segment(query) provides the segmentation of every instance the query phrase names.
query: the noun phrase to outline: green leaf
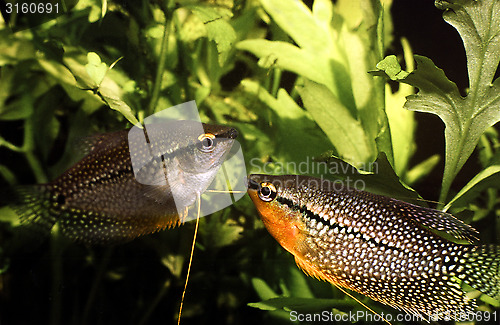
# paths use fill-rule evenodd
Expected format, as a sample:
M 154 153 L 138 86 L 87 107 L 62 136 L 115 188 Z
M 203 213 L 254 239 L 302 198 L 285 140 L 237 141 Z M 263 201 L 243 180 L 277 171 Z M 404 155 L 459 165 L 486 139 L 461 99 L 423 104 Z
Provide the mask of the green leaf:
M 229 245 L 241 238 L 241 234 L 244 228 L 239 225 L 233 220 L 229 219 L 226 221 L 224 221 L 219 218 L 213 216 L 210 218 L 203 218 L 202 223 L 204 228 L 202 232 L 200 229 L 200 235 L 203 235 L 204 239 L 204 243 L 208 246 L 213 247 L 221 247 Z
M 95 87 L 99 87 L 103 80 L 108 70 L 106 63 L 102 62 L 98 54 L 94 52 L 89 52 L 87 55 L 88 63 L 84 66 L 87 72 L 93 82 Z
M 280 41 L 258 40 L 243 40 L 236 45 L 238 49 L 249 51 L 260 58 L 264 58 L 279 68 L 285 69 L 307 78 L 318 83 L 326 85 L 333 91 L 333 77 L 329 68 L 328 59 L 312 52 L 303 50 L 289 43 Z
M 341 180 L 344 184 L 344 186 L 353 187 L 359 190 L 363 190 L 377 194 L 388 196 L 397 199 L 419 205 L 422 205 L 422 201 L 416 192 L 400 180 L 400 179 L 395 173 L 389 161 L 384 153 L 380 153 L 375 162 L 371 162 L 365 165 L 363 168 L 372 172 L 364 172 L 355 168 L 355 167 L 336 157 L 330 157 L 326 162 L 328 166 L 329 174 L 323 175 L 327 178 L 333 181 Z
M 409 181 L 407 177 L 408 168 L 408 164 L 416 149 L 415 140 L 415 135 L 416 123 L 413 111 L 402 109 L 406 100 L 406 97 L 415 93 L 414 88 L 405 84 L 400 84 L 399 88 L 396 92 L 392 92 L 390 87 L 387 83 L 385 86 L 385 107 L 390 129 L 391 141 L 394 157 L 394 169 L 397 175 L 409 184 L 414 183 Z M 412 69 L 413 67 L 413 55 L 410 46 L 406 40 L 402 39 L 402 43 L 406 65 Z
M 498 98 L 498 79 L 495 86 L 491 88 L 491 84 L 500 60 L 500 2 L 496 0 L 483 0 L 479 1 L 465 0 L 459 0 L 455 2 L 442 1 L 437 1 L 439 9 L 444 9 L 443 19 L 457 29 L 464 43 L 467 59 L 467 68 L 469 77 L 470 89 L 468 96 L 473 103 L 484 103 L 483 106 L 488 106 L 484 99 L 492 96 Z M 480 111 L 479 107 L 476 111 Z
M 110 108 L 118 111 L 128 120 L 134 125 L 140 124 L 131 108 L 127 103 L 120 99 L 118 94 L 112 90 L 107 88 L 101 88 L 100 93 L 106 103 Z
M 500 79 L 492 80 L 499 63 L 500 41 L 500 2 L 492 0 L 483 1 L 462 1 L 458 3 L 438 2 L 439 7 L 446 10 L 443 16 L 445 20 L 457 29 L 464 42 L 467 56 L 470 88 L 466 97 L 461 97 L 456 85 L 447 78 L 442 70 L 436 67 L 432 61 L 425 57 L 415 55 L 417 69 L 410 73 L 403 72 L 400 66 L 392 55 L 386 58 L 377 65 L 378 71 L 383 71 L 389 78 L 415 86 L 420 90 L 416 95 L 409 96 L 405 105 L 407 109 L 435 114 L 439 116 L 446 125 L 445 132 L 446 150 L 445 167 L 440 198 L 440 202 L 444 202 L 452 182 L 476 146 L 481 135 L 489 127 L 500 121 L 500 111 L 497 107 L 500 103 Z
M 480 172 L 460 190 L 450 202 L 444 207 L 444 211 L 447 211 L 452 205 L 457 204 L 459 205 L 469 201 L 473 198 L 477 196 L 483 191 L 488 188 L 494 188 L 492 187 L 500 188 L 500 165 L 495 165 L 486 168 Z
M 297 43 L 299 47 L 311 52 L 321 53 L 329 50 L 329 46 L 331 43 L 331 36 L 329 30 L 329 22 L 325 24 L 325 18 L 331 17 L 332 6 L 324 6 L 327 11 L 322 15 L 318 15 L 318 7 L 315 8 L 317 18 L 315 18 L 307 6 L 302 1 L 284 2 L 280 0 L 262 0 L 261 2 L 264 8 L 273 18 L 276 23 Z
M 306 280 L 307 276 L 299 269 L 295 265 L 291 265 L 293 266 L 289 270 L 289 276 L 287 281 L 289 289 L 294 295 L 299 296 L 303 298 L 315 298 Z
M 20 223 L 20 219 L 18 214 L 9 207 L 5 205 L 5 207 L 0 208 L 0 221 L 3 222 L 7 222 L 11 224 L 13 226 L 18 226 Z
M 156 39 L 161 39 L 163 36 L 164 30 L 164 26 L 160 24 L 159 24 L 152 26 L 148 29 L 147 30 L 145 34 L 150 37 Z
M 15 175 L 9 168 L 5 166 L 0 164 L 0 175 L 6 180 L 9 185 L 13 185 L 17 183 L 17 180 Z M 0 139 L 0 147 L 1 145 L 1 140 L 3 139 Z
M 91 1 L 93 2 L 88 4 L 88 5 L 91 9 L 88 17 L 88 21 L 91 23 L 97 22 L 101 19 L 103 19 L 106 14 L 107 10 L 107 0 L 97 0 L 95 1 Z
M 358 165 L 374 159 L 378 151 L 385 152 L 392 165 L 393 161 L 393 149 L 391 143 L 391 136 L 384 107 L 384 80 L 366 74 L 380 59 L 379 53 L 383 52 L 383 42 L 379 42 L 379 34 L 383 33 L 383 9 L 378 1 L 341 1 L 334 5 L 329 1 L 319 0 L 314 2 L 312 11 L 301 1 L 288 2 L 277 0 L 263 0 L 262 5 L 278 26 L 291 37 L 297 46 L 280 40 L 274 41 L 263 39 L 245 40 L 237 44 L 237 48 L 251 52 L 259 58 L 259 63 L 293 72 L 327 88 L 331 93 L 331 102 L 325 102 L 324 106 L 343 106 L 342 111 L 348 111 L 357 124 L 352 130 L 348 128 L 339 131 L 344 137 L 363 144 L 355 148 L 352 155 L 356 161 L 346 157 L 349 161 Z M 315 120 L 329 136 L 330 140 L 337 124 L 327 126 L 313 114 Z M 335 144 L 339 145 L 343 142 L 338 140 Z M 354 10 L 357 14 L 350 17 Z M 364 134 L 360 137 L 360 129 Z
M 15 120 L 24 119 L 31 115 L 33 111 L 33 92 L 27 92 L 29 88 L 30 84 L 21 84 L 23 69 L 19 69 L 7 67 L 3 67 L 0 79 L 0 120 Z
M 33 133 L 37 135 L 35 139 L 36 146 L 44 160 L 48 159 L 54 143 L 60 131 L 60 123 L 56 117 L 55 111 L 58 105 L 54 105 L 60 101 L 62 93 L 57 87 L 54 87 L 43 95 L 39 97 L 35 103 L 36 109 L 33 114 Z
M 311 157 L 319 156 L 325 152 L 332 149 L 331 145 L 311 117 L 309 113 L 296 104 L 295 102 L 284 89 L 280 89 L 276 98 L 272 97 L 266 90 L 253 81 L 245 80 L 241 84 L 245 91 L 257 97 L 272 110 L 274 114 L 270 118 L 270 123 L 276 127 L 276 135 L 286 134 L 286 141 L 283 141 L 276 149 L 272 156 L 278 157 L 283 167 L 280 173 L 298 173 L 297 165 L 292 162 L 300 162 Z
M 134 125 L 140 124 L 130 106 L 123 100 L 124 92 L 117 82 L 121 78 L 124 86 L 130 79 L 123 77 L 114 70 L 110 70 L 104 63 L 100 64 L 101 60 L 97 54 L 91 52 L 87 54 L 88 65 L 83 66 L 82 59 L 77 53 L 72 53 L 64 57 L 64 62 L 68 67 L 78 81 L 88 88 L 86 94 L 99 101 L 103 102 L 111 108 L 118 111 Z M 98 85 L 95 81 L 101 78 Z M 113 79 L 109 76 L 114 72 Z M 92 103 L 88 104 L 93 107 Z M 105 70 L 102 68 L 106 66 Z M 91 112 L 93 108 L 88 111 Z M 98 73 L 93 75 L 93 73 Z
M 248 306 L 255 308 L 271 311 L 278 310 L 308 312 L 315 312 L 327 310 L 330 310 L 335 307 L 351 307 L 354 303 L 341 299 L 327 299 L 313 298 L 291 297 L 277 297 L 255 303 L 249 303 Z
M 68 69 L 63 65 L 55 61 L 49 60 L 39 59 L 38 62 L 43 69 L 53 77 L 61 83 L 64 83 L 72 86 L 76 86 L 76 82 L 75 78 L 69 69 Z
M 366 163 L 374 160 L 376 153 L 375 143 L 371 141 L 367 137 L 360 121 L 351 115 L 348 109 L 340 103 L 336 97 L 331 93 L 327 87 L 312 81 L 305 80 L 303 87 L 297 88 L 301 96 L 305 107 L 327 136 L 336 149 L 339 157 L 357 167 L 364 166 Z
M 208 35 L 208 38 L 216 43 L 219 56 L 219 65 L 222 67 L 226 61 L 236 39 L 236 34 L 233 27 L 224 19 L 227 13 L 222 14 L 220 11 L 210 7 L 197 5 L 187 7 L 204 23 Z
M 404 177 L 407 170 L 408 164 L 416 149 L 416 145 L 414 139 L 416 126 L 416 122 L 414 116 L 414 112 L 402 109 L 405 101 L 405 97 L 413 93 L 412 89 L 408 89 L 405 87 L 400 87 L 399 91 L 395 93 L 391 93 L 390 85 L 386 85 L 386 112 L 390 128 L 390 131 L 394 156 L 394 168 L 396 172 L 400 177 Z
M 260 58 L 272 57 L 276 67 L 294 72 L 318 83 L 324 84 L 346 105 L 350 108 L 354 109 L 354 101 L 352 91 L 352 86 L 349 74 L 348 58 L 344 51 L 344 32 L 339 25 L 325 24 L 325 19 L 332 17 L 333 11 L 331 5 L 315 5 L 315 15 L 300 1 L 286 2 L 278 0 L 266 0 L 261 3 L 264 8 L 283 31 L 287 33 L 295 42 L 298 46 L 283 41 L 253 40 L 246 40 L 238 43 L 237 48 L 249 51 Z M 330 11 L 320 15 L 317 11 L 322 7 Z
M 417 182 L 423 178 L 431 172 L 436 166 L 439 162 L 440 156 L 436 154 L 426 159 L 415 166 L 408 171 L 405 176 L 405 182 L 409 184 L 413 184 Z
M 395 55 L 389 55 L 377 64 L 378 71 L 371 71 L 372 75 L 387 76 L 392 80 L 397 81 L 404 80 L 410 73 L 403 70 L 398 61 Z
M 270 288 L 264 280 L 260 278 L 252 278 L 251 282 L 252 282 L 253 287 L 261 299 L 269 299 L 278 297 L 278 294 Z
M 33 99 L 31 98 L 31 94 L 26 94 L 21 97 L 10 102 L 6 105 L 0 106 L 0 120 L 15 120 L 24 119 L 28 117 L 32 114 L 34 108 L 33 105 Z

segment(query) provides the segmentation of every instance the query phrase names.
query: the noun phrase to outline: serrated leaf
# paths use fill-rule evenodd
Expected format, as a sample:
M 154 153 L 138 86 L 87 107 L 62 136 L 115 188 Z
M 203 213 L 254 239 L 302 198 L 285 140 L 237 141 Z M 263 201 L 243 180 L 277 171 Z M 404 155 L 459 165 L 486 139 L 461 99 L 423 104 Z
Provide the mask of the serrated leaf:
M 204 23 L 208 35 L 208 38 L 216 43 L 219 56 L 219 65 L 222 66 L 226 61 L 228 55 L 236 39 L 236 34 L 233 27 L 224 19 L 225 17 L 218 11 L 216 9 L 205 6 L 197 5 L 187 7 Z
M 500 2 L 497 0 L 483 0 L 479 1 L 463 0 L 458 1 L 438 1 L 440 8 L 446 10 L 443 14 L 443 18 L 458 31 L 464 43 L 467 59 L 467 64 L 470 86 L 469 96 L 475 96 L 474 100 L 482 102 L 484 97 L 492 93 L 490 87 L 500 60 Z
M 377 68 L 385 73 L 389 78 L 417 87 L 420 91 L 415 95 L 409 96 L 405 105 L 407 109 L 435 114 L 441 118 L 446 126 L 445 130 L 446 152 L 445 165 L 440 202 L 445 201 L 449 189 L 453 180 L 469 157 L 476 146 L 481 135 L 486 129 L 500 121 L 500 83 L 499 79 L 492 81 L 500 59 L 500 1 L 486 0 L 484 1 L 462 1 L 458 3 L 439 2 L 440 7 L 446 10 L 443 16 L 445 20 L 457 29 L 464 42 L 467 56 L 470 88 L 466 97 L 461 96 L 456 85 L 446 77 L 443 71 L 435 66 L 431 60 L 425 57 L 414 55 L 418 68 L 409 74 L 404 73 L 394 57 L 388 57 L 378 64 Z
M 385 154 L 381 152 L 375 161 L 364 166 L 363 168 L 372 172 L 364 172 L 355 168 L 355 167 L 336 157 L 330 157 L 325 161 L 328 165 L 330 173 L 325 175 L 325 178 L 335 181 L 340 180 L 344 182 L 344 186 L 350 186 L 357 189 L 391 197 L 400 200 L 419 205 L 422 205 L 422 201 L 415 191 L 403 183 L 395 173 Z
M 402 69 L 395 55 L 389 55 L 379 62 L 376 67 L 378 70 L 369 72 L 373 75 L 382 76 L 386 76 L 392 80 L 396 81 L 403 80 L 410 74 L 406 71 Z

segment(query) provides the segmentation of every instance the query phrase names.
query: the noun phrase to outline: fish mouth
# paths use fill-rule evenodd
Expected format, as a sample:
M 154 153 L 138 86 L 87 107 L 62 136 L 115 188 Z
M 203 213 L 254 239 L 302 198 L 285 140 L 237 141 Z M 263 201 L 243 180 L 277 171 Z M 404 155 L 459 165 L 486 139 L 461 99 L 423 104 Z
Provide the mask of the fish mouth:
M 249 175 L 248 180 L 247 186 L 248 190 L 259 190 L 260 186 L 260 182 L 257 180 L 255 178 L 256 175 Z
M 236 139 L 237 135 L 238 137 L 238 132 L 235 128 L 231 128 L 224 134 L 222 134 L 222 137 L 225 137 L 231 139 Z
M 266 182 L 269 183 L 273 183 L 277 188 L 282 186 L 279 176 L 275 176 L 263 174 L 249 174 L 248 179 L 247 186 L 248 190 L 259 190 L 261 187 L 260 183 L 261 184 Z
M 272 177 L 269 177 L 269 175 L 261 174 L 250 174 L 247 179 L 247 188 L 249 191 L 252 190 L 256 191 L 260 190 L 262 182 L 272 182 Z
M 204 132 L 208 133 L 212 133 L 216 138 L 224 140 L 224 139 L 228 140 L 232 140 L 236 139 L 239 133 L 238 132 L 235 128 L 226 126 L 222 126 L 207 124 L 203 124 L 204 130 Z

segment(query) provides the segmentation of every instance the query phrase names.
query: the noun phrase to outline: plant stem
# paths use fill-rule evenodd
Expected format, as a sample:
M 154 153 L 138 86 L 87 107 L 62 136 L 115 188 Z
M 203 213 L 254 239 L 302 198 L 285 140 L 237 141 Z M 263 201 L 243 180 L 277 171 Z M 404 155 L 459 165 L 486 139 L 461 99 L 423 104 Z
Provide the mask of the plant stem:
M 60 236 L 59 226 L 57 222 L 52 231 L 52 234 L 50 238 L 50 246 L 52 266 L 52 278 L 51 295 L 52 301 L 51 301 L 50 324 L 55 325 L 60 324 L 61 318 L 61 303 L 62 299 L 61 291 L 63 279 L 62 256 L 62 252 Z
M 34 145 L 34 140 L 32 119 L 28 118 L 25 122 L 24 129 L 24 140 L 23 147 L 22 151 L 24 151 L 25 156 L 33 172 L 38 183 L 48 183 L 48 178 L 44 171 L 40 162 L 36 156 L 33 151 Z
M 81 322 L 82 325 L 87 325 L 87 320 L 97 292 L 100 286 L 102 278 L 108 264 L 111 255 L 114 247 L 108 247 L 105 251 L 100 263 L 98 270 L 93 283 L 86 303 Z
M 274 68 L 276 69 L 273 69 L 273 81 L 272 85 L 271 94 L 273 97 L 277 98 L 277 95 L 279 88 L 281 80 L 282 70 L 278 68 Z
M 151 99 L 149 107 L 148 114 L 149 115 L 153 114 L 157 105 L 159 98 L 159 94 L 161 89 L 161 85 L 163 77 L 163 72 L 165 68 L 167 52 L 168 48 L 169 30 L 171 21 L 172 13 L 169 9 L 165 9 L 165 21 L 162 40 L 160 54 L 157 68 L 155 81 L 154 85 Z
M 167 279 L 163 284 L 163 285 L 151 304 L 150 303 L 149 307 L 141 319 L 138 323 L 138 325 L 141 325 L 146 324 L 150 317 L 152 313 L 156 308 L 159 303 L 167 292 L 169 288 L 171 283 L 171 279 Z
M 3 146 L 12 151 L 17 152 L 23 152 L 23 148 L 17 146 L 7 141 L 1 137 L 0 138 L 0 146 Z
M 379 123 L 379 135 L 376 141 L 380 151 L 385 152 L 388 160 L 392 167 L 395 168 L 394 152 L 388 117 L 386 111 L 385 100 L 386 96 L 385 91 L 385 86 L 386 82 L 384 78 L 378 77 L 374 77 L 375 97 L 376 106 L 378 107 Z M 384 37 L 384 9 L 380 1 L 373 1 L 372 5 L 374 17 L 372 17 L 374 23 L 376 24 L 375 37 L 373 45 L 374 46 L 376 58 L 374 63 L 379 62 L 383 59 L 385 50 Z
M 466 160 L 459 166 L 461 155 L 466 139 L 464 135 L 468 135 L 472 120 L 470 120 L 465 123 L 462 130 L 460 139 L 457 150 L 456 152 L 451 153 L 451 159 L 448 159 L 448 152 L 446 152 L 445 164 L 445 168 L 443 177 L 442 186 L 439 199 L 438 209 L 443 209 L 446 203 L 447 197 L 452 184 L 457 174 L 458 174 Z M 448 146 L 445 150 L 449 151 Z
M 36 156 L 32 151 L 27 151 L 26 153 L 25 151 L 25 156 L 35 176 L 37 183 L 47 183 L 48 179 L 44 172 L 40 162 Z

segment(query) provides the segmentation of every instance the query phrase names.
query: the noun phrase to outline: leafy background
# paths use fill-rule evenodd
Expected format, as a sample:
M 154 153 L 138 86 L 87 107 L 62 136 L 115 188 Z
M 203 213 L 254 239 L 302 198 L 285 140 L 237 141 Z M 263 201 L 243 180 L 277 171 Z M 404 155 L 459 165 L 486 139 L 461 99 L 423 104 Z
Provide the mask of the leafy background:
M 419 197 L 440 202 L 427 205 L 445 207 L 480 231 L 483 242 L 499 244 L 500 230 L 498 189 L 500 165 L 498 127 L 488 127 L 498 122 L 498 78 L 494 87 L 489 87 L 498 66 L 498 16 L 482 10 L 485 26 L 479 26 L 479 42 L 468 28 L 459 6 L 444 16 L 447 21 L 458 27 L 462 37 L 441 18 L 444 3 L 410 3 L 406 1 L 305 1 L 251 0 L 243 1 L 114 1 L 84 0 L 65 3 L 68 13 L 43 23 L 25 15 L 5 17 L 0 27 L 0 186 L 41 183 L 53 180 L 81 156 L 75 148 L 77 140 L 94 133 L 123 129 L 157 111 L 188 100 L 196 100 L 203 121 L 231 125 L 238 128 L 249 172 L 300 173 L 292 164 L 311 160 L 353 164 L 361 173 L 326 175 L 333 178 L 360 177 L 370 190 L 426 205 Z M 0 208 L 0 324 L 167 324 L 175 322 L 193 233 L 192 223 L 113 247 L 86 247 L 61 237 L 56 229 L 48 239 L 26 235 L 14 213 L 6 207 Z M 295 265 L 292 258 L 266 233 L 248 197 L 231 207 L 201 219 L 182 323 L 289 323 L 289 310 L 346 312 L 365 309 L 330 285 L 305 276 Z M 460 126 L 446 116 L 448 93 L 452 93 Z M 370 308 L 385 313 L 393 310 L 358 295 Z M 483 310 L 495 309 L 496 303 L 483 296 L 479 301 Z M 470 82 L 466 73 L 483 67 L 481 77 Z M 477 114 L 479 98 L 492 98 L 484 102 L 486 114 Z M 484 1 L 483 6 L 499 13 L 498 2 Z M 417 72 L 409 75 L 402 70 L 414 70 L 413 52 L 426 57 L 415 57 Z M 482 52 L 469 46 L 481 43 L 492 48 Z M 412 85 L 421 91 L 405 104 L 405 96 L 416 93 Z M 461 132 L 467 124 L 473 135 Z M 437 65 L 457 86 L 446 80 Z M 424 109 L 434 114 L 414 113 Z M 460 96 L 474 99 L 472 104 Z

